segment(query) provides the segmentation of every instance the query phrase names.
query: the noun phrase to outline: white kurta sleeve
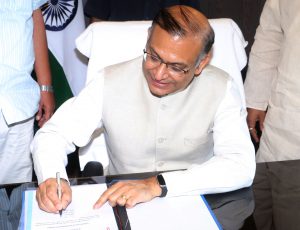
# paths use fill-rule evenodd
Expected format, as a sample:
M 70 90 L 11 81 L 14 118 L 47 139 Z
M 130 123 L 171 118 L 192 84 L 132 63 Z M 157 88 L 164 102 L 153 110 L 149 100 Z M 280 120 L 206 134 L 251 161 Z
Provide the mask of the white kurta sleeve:
M 67 101 L 59 108 L 48 122 L 37 132 L 31 145 L 31 150 L 33 158 L 35 170 L 39 184 L 49 178 L 54 178 L 56 173 L 57 172 L 61 172 L 61 177 L 67 179 L 65 168 L 67 161 L 67 154 L 72 153 L 75 149 L 76 145 L 80 147 L 88 143 L 89 140 L 95 129 L 101 127 L 103 91 L 103 76 L 97 77 L 86 86 L 77 97 L 72 98 Z
M 185 171 L 179 171 L 163 173 L 168 190 L 168 196 L 173 196 L 185 194 L 203 194 L 225 192 L 234 190 L 251 185 L 255 174 L 255 152 L 251 141 L 246 122 L 246 112 L 242 105 L 239 92 L 234 82 L 230 81 L 227 86 L 226 96 L 221 103 L 215 116 L 213 131 L 214 145 L 214 156 L 206 162 L 200 165 L 193 165 Z
M 248 69 L 244 86 L 245 86 L 246 105 L 247 107 L 261 110 L 266 110 L 270 98 L 272 85 L 274 84 L 277 76 L 277 69 L 280 58 L 280 50 L 282 46 L 283 36 L 283 32 L 281 27 L 281 23 L 279 5 L 279 0 L 267 0 L 260 19 L 260 24 L 256 31 L 255 40 L 250 53 Z

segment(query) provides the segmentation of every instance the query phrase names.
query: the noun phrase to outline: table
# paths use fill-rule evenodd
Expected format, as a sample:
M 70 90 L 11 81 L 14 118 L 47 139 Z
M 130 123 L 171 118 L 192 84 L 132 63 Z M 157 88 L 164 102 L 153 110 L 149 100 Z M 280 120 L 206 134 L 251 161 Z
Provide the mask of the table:
M 205 197 L 221 225 L 226 229 L 239 229 L 243 227 L 245 219 L 252 214 L 254 207 L 252 188 L 246 188 L 235 191 L 226 193 L 206 195 Z M 0 185 L 0 230 L 15 230 L 18 226 L 21 213 L 22 201 L 22 192 L 29 188 L 36 187 L 38 184 L 34 183 Z M 149 177 L 158 173 L 156 172 L 149 173 L 145 173 L 108 176 L 102 176 L 82 178 L 70 178 L 70 185 L 76 185 L 100 183 L 111 183 L 112 181 L 128 179 L 140 179 Z M 121 218 L 127 218 L 122 207 L 119 207 L 113 211 L 117 211 Z

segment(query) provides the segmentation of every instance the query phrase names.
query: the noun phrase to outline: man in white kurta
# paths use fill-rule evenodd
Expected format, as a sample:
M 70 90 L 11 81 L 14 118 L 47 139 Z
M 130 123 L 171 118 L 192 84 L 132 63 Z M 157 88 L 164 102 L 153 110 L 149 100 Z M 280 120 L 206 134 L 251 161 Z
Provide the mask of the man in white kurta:
M 143 180 L 120 182 L 113 185 L 100 197 L 94 206 L 97 208 L 107 201 L 113 206 L 117 204 L 132 207 L 138 203 L 148 201 L 157 196 L 170 196 L 224 192 L 251 185 L 255 171 L 254 150 L 249 135 L 245 119 L 246 115 L 238 89 L 228 74 L 215 67 L 207 65 L 210 58 L 209 52 L 213 42 L 214 34 L 206 18 L 199 12 L 189 7 L 176 6 L 161 10 L 151 26 L 143 57 L 106 68 L 96 76 L 78 96 L 67 101 L 36 136 L 32 145 L 35 168 L 39 183 L 37 198 L 41 208 L 49 212 L 55 212 L 68 205 L 71 195 L 69 185 L 63 181 L 63 195 L 61 201 L 51 195 L 51 191 L 56 188 L 55 173 L 59 171 L 66 180 L 65 167 L 68 153 L 74 151 L 75 145 L 80 146 L 87 144 L 93 132 L 103 126 L 109 158 L 108 174 L 114 174 L 177 170 L 172 172 L 164 172 L 160 174 L 165 182 L 167 190 L 163 189 L 156 176 Z
M 300 1 L 278 0 L 268 0 L 265 5 L 255 37 L 255 41 L 251 51 L 249 63 L 249 70 L 247 74 L 245 85 L 246 102 L 249 109 L 248 122 L 251 134 L 255 135 L 255 122 L 259 120 L 260 126 L 263 130 L 259 149 L 257 153 L 257 162 L 265 162 L 300 159 L 300 91 L 300 81 L 299 77 L 300 67 L 299 63 L 300 49 L 299 39 L 300 33 L 300 15 L 298 11 L 300 5 Z M 265 118 L 265 113 L 268 108 L 268 111 Z
M 259 144 L 257 155 L 257 170 L 253 186 L 256 205 L 254 217 L 257 229 L 298 229 L 300 224 L 299 205 L 299 192 L 300 186 L 299 169 L 300 149 L 300 80 L 299 76 L 300 70 L 299 60 L 300 54 L 299 38 L 300 34 L 300 1 L 290 0 L 267 0 L 260 19 L 260 23 L 255 36 L 255 41 L 250 54 L 249 69 L 246 77 L 245 88 L 246 101 L 248 109 L 248 126 L 253 137 Z M 262 137 L 258 139 L 255 127 L 257 120 L 262 131 Z

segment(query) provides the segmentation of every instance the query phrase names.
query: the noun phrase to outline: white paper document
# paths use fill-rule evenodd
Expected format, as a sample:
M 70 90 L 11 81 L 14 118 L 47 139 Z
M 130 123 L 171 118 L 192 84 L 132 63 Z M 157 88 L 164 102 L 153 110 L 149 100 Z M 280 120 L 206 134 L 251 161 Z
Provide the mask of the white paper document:
M 222 229 L 211 210 L 206 203 L 205 199 L 201 196 L 179 196 L 181 197 L 160 198 L 156 198 L 149 202 L 139 204 L 133 208 L 127 210 L 127 214 L 130 222 L 131 230 L 139 230 L 141 229 L 146 230 L 165 230 L 169 229 L 176 230 L 197 230 L 201 229 L 210 230 L 217 230 Z
M 99 209 L 93 209 L 93 206 L 100 196 L 106 189 L 106 184 L 92 184 L 86 185 L 72 186 L 72 203 L 63 211 L 62 215 L 44 212 L 39 208 L 35 197 L 36 191 L 32 190 L 25 191 L 24 196 L 22 219 L 21 229 L 30 230 L 46 230 L 50 229 L 52 230 L 56 229 L 71 230 L 89 230 L 93 229 L 102 230 L 116 230 L 118 229 L 112 207 L 107 203 Z

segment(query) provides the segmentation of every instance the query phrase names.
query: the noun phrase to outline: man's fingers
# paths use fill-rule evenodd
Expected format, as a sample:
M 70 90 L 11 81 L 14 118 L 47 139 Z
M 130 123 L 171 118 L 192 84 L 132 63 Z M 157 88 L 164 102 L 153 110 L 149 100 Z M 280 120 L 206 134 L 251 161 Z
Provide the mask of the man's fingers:
M 47 212 L 58 213 L 58 211 L 64 209 L 68 206 L 72 199 L 72 194 L 71 189 L 67 181 L 63 180 L 62 181 L 62 199 L 60 200 L 58 196 L 58 189 L 56 181 L 56 179 L 52 178 L 51 178 L 40 184 L 38 189 L 37 190 L 36 197 L 40 208 L 45 211 Z
M 137 204 L 140 202 L 138 201 L 137 197 L 133 196 L 134 197 L 130 197 L 127 201 L 125 205 L 126 208 L 132 208 Z
M 258 119 L 259 125 L 261 132 L 264 128 L 264 122 L 266 114 L 267 113 L 264 113 L 260 115 Z
M 119 182 L 113 185 L 104 192 L 95 204 L 93 208 L 100 208 L 107 201 L 112 207 L 117 205 L 124 206 L 130 208 L 141 202 L 145 202 L 150 200 L 159 195 L 158 193 L 157 184 L 156 177 L 152 177 L 147 179 L 141 180 L 127 181 Z
M 259 137 L 258 137 L 256 129 L 254 128 L 250 130 L 250 129 L 249 127 L 249 131 L 251 135 L 255 142 L 259 142 Z
M 36 115 L 36 120 L 39 121 L 41 119 L 42 115 L 42 110 L 40 106 Z
M 41 116 L 43 117 L 39 120 L 38 125 L 40 128 L 43 126 L 46 121 L 45 120 L 43 116 Z
M 63 207 L 61 201 L 60 199 L 59 201 L 58 194 L 58 189 L 56 181 L 55 184 L 50 184 L 52 185 L 47 186 L 46 198 L 49 198 L 55 207 L 56 209 L 56 211 L 63 209 Z
M 107 202 L 109 197 L 114 191 L 115 189 L 112 187 L 111 187 L 107 189 L 100 197 L 96 202 L 94 205 L 95 210 L 96 209 L 102 207 L 100 206 L 104 206 L 102 205 Z
M 44 117 L 45 121 L 48 121 L 50 119 L 53 114 L 53 110 L 54 109 L 45 107 L 44 112 Z
M 117 182 L 107 189 L 100 197 L 97 201 L 94 206 L 96 209 L 101 207 L 105 202 L 109 202 L 109 203 L 112 207 L 117 206 L 115 205 L 119 202 L 117 200 L 124 194 L 125 194 L 128 189 L 127 185 L 122 182 Z M 120 203 L 122 203 L 121 200 Z
M 52 117 L 53 113 L 53 109 L 45 107 L 42 110 L 41 108 L 41 112 L 38 112 L 37 116 L 36 114 L 36 118 L 39 122 L 38 123 L 39 127 L 41 127 Z M 38 118 L 40 119 L 37 119 Z
M 248 118 L 247 119 L 247 123 L 250 134 L 253 130 L 255 130 L 256 123 L 257 119 L 252 119 L 250 117 Z
M 61 199 L 62 209 L 66 209 L 69 204 L 71 203 L 72 199 L 72 191 L 67 181 L 63 180 L 62 181 L 62 197 Z
M 125 193 L 123 194 L 122 195 L 118 197 L 116 201 L 119 206 L 125 206 L 130 198 L 130 195 L 126 195 Z
M 249 108 L 247 108 L 248 113 L 247 118 L 247 122 L 249 130 L 250 133 L 255 142 L 259 142 L 259 138 L 257 134 L 256 125 L 257 121 L 259 123 L 259 127 L 262 132 L 263 128 L 263 125 L 266 113 L 266 111 Z
M 36 193 L 36 197 L 38 204 L 39 208 L 42 210 L 46 211 L 47 212 L 51 212 L 50 209 L 48 209 L 46 205 L 44 203 L 41 197 L 39 191 L 38 193 L 38 189 Z
M 256 125 L 248 125 L 250 134 L 256 143 L 257 142 L 259 141 L 257 134 L 257 132 L 255 126 Z
M 40 208 L 45 211 L 48 212 L 57 213 L 58 211 L 57 207 L 56 206 L 58 201 L 56 202 L 50 199 L 48 195 L 47 194 L 51 194 L 51 192 L 49 193 L 46 190 L 38 188 L 36 195 L 37 200 Z

